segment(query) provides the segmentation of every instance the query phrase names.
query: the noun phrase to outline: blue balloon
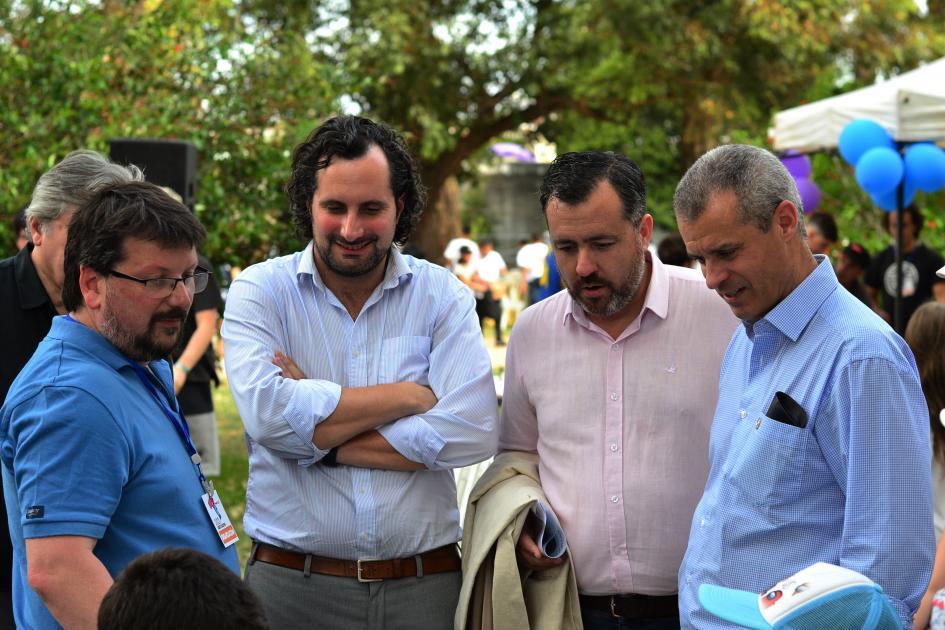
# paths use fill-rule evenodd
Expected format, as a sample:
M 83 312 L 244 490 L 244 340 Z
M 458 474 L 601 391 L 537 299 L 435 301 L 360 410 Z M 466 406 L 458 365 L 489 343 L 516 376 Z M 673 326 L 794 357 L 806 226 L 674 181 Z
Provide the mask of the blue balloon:
M 874 121 L 867 119 L 858 119 L 847 124 L 841 132 L 838 142 L 838 148 L 843 158 L 852 165 L 857 165 L 860 158 L 869 150 L 880 147 L 889 148 L 894 148 L 894 143 L 887 130 Z
M 922 143 L 912 145 L 906 149 L 904 160 L 906 178 L 921 190 L 928 192 L 934 192 L 945 186 L 945 151 L 933 144 Z
M 903 161 L 898 152 L 890 148 L 873 148 L 861 156 L 856 165 L 856 178 L 861 187 L 871 195 L 882 196 L 895 189 L 902 179 L 904 171 Z
M 897 189 L 895 188 L 890 192 L 882 196 L 873 195 L 872 199 L 875 204 L 882 209 L 888 212 L 894 212 L 898 210 L 897 203 Z M 907 178 L 904 185 L 903 204 L 904 208 L 913 202 L 916 192 L 916 188 L 914 184 L 910 183 Z

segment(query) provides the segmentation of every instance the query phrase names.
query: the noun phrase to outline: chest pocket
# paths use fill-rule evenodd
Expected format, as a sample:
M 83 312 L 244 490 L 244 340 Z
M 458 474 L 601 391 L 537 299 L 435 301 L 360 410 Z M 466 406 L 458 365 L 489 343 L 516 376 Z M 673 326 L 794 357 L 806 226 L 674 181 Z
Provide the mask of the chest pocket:
M 429 385 L 429 360 L 431 348 L 431 338 L 426 336 L 402 336 L 383 340 L 379 359 L 380 363 L 378 369 L 378 384 L 382 384 L 406 381 L 414 382 L 423 385 Z
M 802 484 L 805 468 L 807 443 L 809 435 L 807 430 L 783 423 L 761 414 L 752 419 L 750 415 L 733 435 L 733 450 L 737 449 L 728 476 L 729 481 L 741 491 L 755 506 L 763 508 L 774 516 L 779 512 L 778 508 L 796 501 Z

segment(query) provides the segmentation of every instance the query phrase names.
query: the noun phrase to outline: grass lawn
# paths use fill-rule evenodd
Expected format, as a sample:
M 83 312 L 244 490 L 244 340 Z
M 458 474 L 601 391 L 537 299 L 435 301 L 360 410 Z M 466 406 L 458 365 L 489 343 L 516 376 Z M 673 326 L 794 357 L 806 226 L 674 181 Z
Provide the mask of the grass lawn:
M 214 389 L 213 396 L 219 431 L 221 455 L 221 475 L 213 479 L 214 485 L 239 536 L 237 545 L 241 566 L 245 566 L 245 562 L 251 548 L 251 541 L 244 531 L 243 522 L 248 471 L 247 453 L 241 421 L 228 386 L 225 381 L 220 386 Z

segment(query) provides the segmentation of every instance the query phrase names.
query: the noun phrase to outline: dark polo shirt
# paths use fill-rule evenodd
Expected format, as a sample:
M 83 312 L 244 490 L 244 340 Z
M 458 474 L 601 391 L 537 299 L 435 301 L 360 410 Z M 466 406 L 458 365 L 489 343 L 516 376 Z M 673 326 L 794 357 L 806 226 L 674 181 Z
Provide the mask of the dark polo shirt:
M 14 379 L 32 356 L 35 350 L 50 329 L 52 320 L 57 314 L 43 286 L 30 256 L 34 245 L 30 244 L 14 257 L 0 261 L 0 355 L 0 400 L 4 400 Z M 4 502 L 0 496 L 0 628 L 13 627 L 11 599 L 12 551 Z
M 0 261 L 0 348 L 4 349 L 0 363 L 0 400 L 4 400 L 12 382 L 33 354 L 36 348 L 49 331 L 52 320 L 57 313 L 43 286 L 30 256 L 33 247 L 31 243 L 14 257 Z

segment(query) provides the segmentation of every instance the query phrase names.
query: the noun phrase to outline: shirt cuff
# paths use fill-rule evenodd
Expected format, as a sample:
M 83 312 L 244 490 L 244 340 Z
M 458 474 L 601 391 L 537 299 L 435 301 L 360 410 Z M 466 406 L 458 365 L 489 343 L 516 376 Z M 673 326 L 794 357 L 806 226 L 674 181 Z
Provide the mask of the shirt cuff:
M 338 384 L 324 380 L 315 380 L 308 379 L 299 381 L 297 386 L 283 412 L 282 417 L 305 445 L 311 449 L 312 456 L 307 458 L 299 458 L 298 463 L 302 466 L 310 466 L 326 455 L 329 449 L 320 449 L 315 446 L 312 439 L 315 427 L 334 412 L 340 400 L 342 388 Z
M 23 539 L 43 538 L 57 536 L 79 536 L 96 540 L 100 540 L 105 534 L 107 526 L 82 520 L 66 521 L 61 520 L 52 522 L 28 522 L 22 525 Z
M 439 468 L 435 463 L 446 442 L 428 423 L 418 416 L 409 416 L 383 426 L 377 430 L 401 455 L 413 461 L 422 463 L 429 469 L 434 470 Z

